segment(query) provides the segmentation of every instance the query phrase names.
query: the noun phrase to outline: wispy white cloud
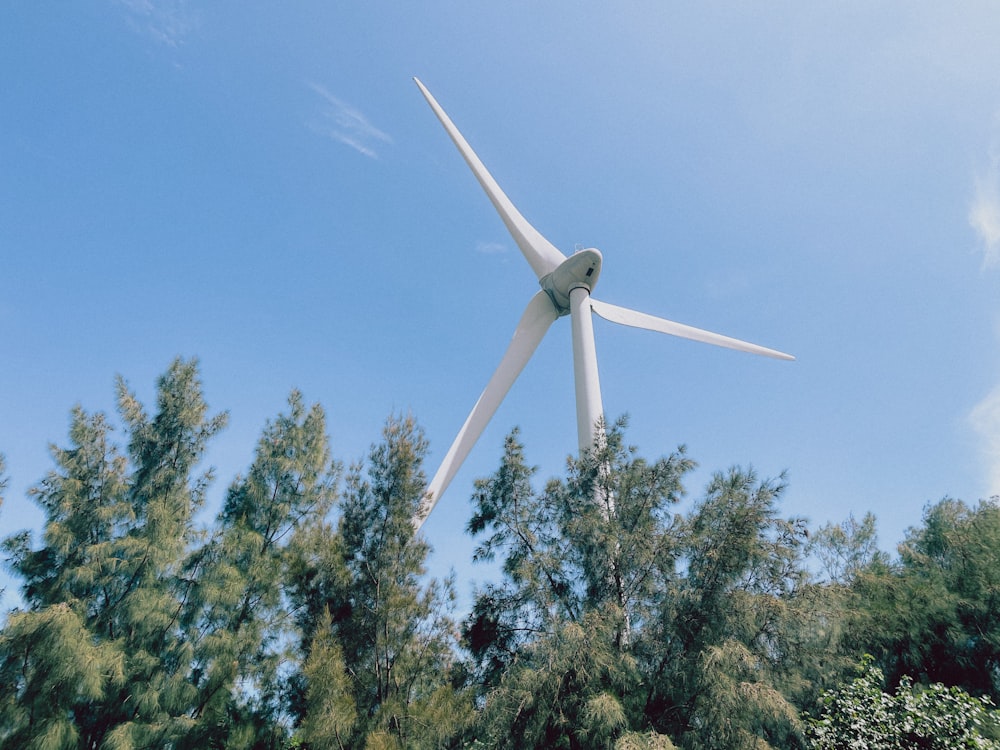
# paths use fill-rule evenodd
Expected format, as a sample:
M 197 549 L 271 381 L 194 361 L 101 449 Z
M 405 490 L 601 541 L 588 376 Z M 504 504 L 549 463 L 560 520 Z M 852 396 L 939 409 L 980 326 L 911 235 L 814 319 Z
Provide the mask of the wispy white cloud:
M 482 241 L 476 244 L 476 252 L 481 254 L 490 255 L 498 255 L 508 253 L 508 248 L 505 244 L 498 242 L 488 242 Z
M 989 160 L 985 171 L 975 178 L 973 199 L 969 212 L 969 223 L 977 233 L 983 254 L 983 270 L 1000 268 L 1000 127 L 995 130 L 989 153 Z M 969 424 L 979 437 L 981 454 L 985 463 L 989 495 L 1000 495 L 1000 383 L 970 411 L 968 418 Z M 996 333 L 996 338 L 1000 340 L 1000 328 Z M 995 124 L 1000 126 L 1000 115 Z
M 970 411 L 969 420 L 972 427 L 980 437 L 982 454 L 986 464 L 988 480 L 988 494 L 992 496 L 1000 495 L 1000 385 L 998 385 L 978 404 Z
M 325 104 L 320 120 L 313 120 L 308 123 L 310 128 L 318 133 L 350 147 L 362 154 L 371 158 L 379 158 L 375 146 L 380 143 L 393 143 L 392 139 L 389 135 L 372 125 L 360 111 L 336 97 L 321 85 L 312 82 L 309 87 L 322 98 Z
M 179 47 L 185 40 L 199 25 L 199 19 L 197 13 L 191 10 L 186 0 L 116 0 L 128 13 L 128 23 L 137 32 L 148 36 L 159 43 L 172 47 Z
M 969 222 L 978 235 L 984 258 L 984 268 L 1000 267 L 1000 138 L 995 138 L 990 151 L 990 158 L 985 172 L 975 178 L 973 199 L 969 212 Z

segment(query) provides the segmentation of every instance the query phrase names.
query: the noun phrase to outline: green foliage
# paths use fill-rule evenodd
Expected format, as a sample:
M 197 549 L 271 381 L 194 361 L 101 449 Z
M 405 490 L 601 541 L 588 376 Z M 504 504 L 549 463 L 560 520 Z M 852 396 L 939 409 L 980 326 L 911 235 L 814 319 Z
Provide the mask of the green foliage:
M 123 683 L 125 665 L 122 653 L 110 644 L 94 644 L 79 613 L 63 602 L 31 611 L 11 613 L 0 636 L 0 710 L 2 718 L 0 737 L 6 747 L 74 747 L 79 740 L 80 728 L 66 709 L 101 699 L 107 685 Z
M 13 570 L 24 579 L 23 594 L 26 600 L 39 606 L 75 600 L 85 604 L 88 617 L 96 617 L 114 604 L 122 596 L 120 576 L 115 574 L 125 563 L 120 547 L 123 532 L 136 524 L 136 515 L 126 496 L 126 461 L 110 441 L 111 428 L 102 414 L 89 415 L 77 406 L 71 414 L 70 447 L 66 449 L 50 448 L 56 467 L 30 493 L 46 515 L 43 549 L 32 551 L 27 534 L 16 535 L 3 541 Z
M 810 692 L 819 676 L 803 668 L 826 654 L 835 638 L 836 601 L 810 582 L 804 559 L 805 522 L 801 519 L 782 519 L 776 511 L 784 481 L 759 481 L 752 472 L 736 470 L 714 476 L 705 496 L 685 519 L 669 512 L 683 495 L 682 478 L 693 465 L 682 452 L 648 463 L 624 445 L 621 422 L 596 449 L 571 464 L 566 481 L 551 481 L 541 493 L 534 492 L 516 431 L 508 438 L 500 467 L 493 476 L 478 483 L 470 532 L 481 537 L 476 557 L 492 560 L 502 555 L 504 581 L 481 589 L 463 631 L 480 685 L 479 735 L 493 747 L 603 747 L 669 743 L 671 737 L 690 748 L 755 748 L 797 746 L 802 728 L 795 699 Z
M 666 735 L 662 735 L 652 731 L 647 732 L 627 732 L 618 739 L 614 746 L 614 750 L 675 750 L 675 746 Z
M 956 687 L 948 688 L 938 682 L 923 688 L 915 688 L 910 678 L 903 678 L 893 694 L 882 692 L 884 676 L 868 656 L 862 663 L 862 673 L 845 687 L 823 694 L 821 716 L 808 722 L 809 750 L 846 750 L 853 747 L 862 750 L 908 750 L 912 748 L 926 748 L 930 750 L 988 750 L 1000 748 L 1000 744 L 984 736 L 984 732 L 993 722 L 988 710 L 992 703 L 987 697 L 975 698 Z
M 19 671 L 10 670 L 7 687 L 14 699 L 4 704 L 3 735 L 15 728 L 25 745 L 75 737 L 83 747 L 131 747 L 170 742 L 184 734 L 192 720 L 185 713 L 194 690 L 186 677 L 193 649 L 180 630 L 181 610 L 189 584 L 181 574 L 184 558 L 195 537 L 193 515 L 201 501 L 208 477 L 191 478 L 192 469 L 201 459 L 207 440 L 225 424 L 225 415 L 208 419 L 195 363 L 176 360 L 157 383 L 157 412 L 151 419 L 121 380 L 118 386 L 119 411 L 126 428 L 129 446 L 124 456 L 110 440 L 111 427 L 103 415 L 89 415 L 78 407 L 72 413 L 69 449 L 51 449 L 56 467 L 31 494 L 45 513 L 44 546 L 33 550 L 27 534 L 5 539 L 12 569 L 23 578 L 28 612 L 11 616 L 5 629 L 1 657 L 5 665 L 21 664 Z M 59 719 L 54 724 L 41 709 L 18 714 L 36 691 L 46 689 L 47 710 Z M 61 675 L 66 679 L 48 688 L 42 675 Z
M 888 561 L 888 556 L 877 547 L 876 518 L 868 512 L 860 522 L 852 516 L 840 524 L 826 524 L 813 533 L 808 546 L 809 552 L 819 560 L 829 581 L 836 585 L 848 585 L 855 581 L 859 574 L 875 565 L 885 565 Z
M 4 540 L 12 570 L 22 578 L 27 611 L 10 614 L 0 637 L 0 664 L 3 668 L 0 737 L 12 747 L 46 746 L 128 748 L 159 746 L 280 747 L 287 733 L 283 723 L 283 652 L 293 624 L 282 592 L 287 542 L 296 528 L 328 513 L 334 499 L 335 467 L 329 460 L 322 411 L 305 409 L 298 393 L 290 399 L 290 413 L 267 427 L 248 476 L 232 485 L 214 535 L 206 544 L 194 521 L 212 474 L 194 474 L 209 441 L 225 423 L 225 414 L 209 418 L 195 363 L 176 360 L 157 383 L 157 409 L 151 416 L 119 378 L 118 404 L 127 439 L 124 453 L 113 441 L 111 423 L 102 415 L 73 409 L 69 448 L 52 448 L 55 467 L 31 493 L 46 515 L 41 547 L 35 550 L 27 533 Z
M 667 511 L 682 495 L 681 479 L 691 465 L 682 452 L 649 464 L 624 445 L 620 423 L 598 449 L 571 464 L 567 481 L 551 481 L 542 493 L 534 492 L 516 431 L 507 438 L 502 463 L 495 475 L 477 483 L 470 533 L 484 537 L 476 549 L 477 559 L 503 558 L 504 580 L 480 591 L 464 629 L 464 640 L 473 657 L 483 707 L 478 716 L 477 732 L 493 747 L 608 747 L 634 723 L 644 723 L 636 710 L 636 696 L 641 693 L 642 676 L 633 653 L 634 640 L 654 614 L 665 575 L 672 570 L 677 543 L 673 517 Z
M 194 646 L 192 680 L 198 692 L 191 715 L 199 721 L 185 741 L 200 746 L 215 744 L 233 747 L 240 732 L 246 746 L 276 745 L 284 735 L 274 731 L 283 709 L 283 684 L 280 672 L 285 658 L 286 641 L 294 636 L 293 623 L 283 591 L 286 569 L 293 554 L 288 546 L 298 531 L 326 517 L 335 501 L 339 466 L 329 458 L 324 414 L 318 406 L 307 409 L 299 392 L 291 393 L 288 412 L 267 425 L 257 445 L 256 456 L 246 476 L 239 478 L 230 486 L 212 539 L 189 556 L 185 573 L 194 581 L 185 610 L 184 626 Z
M 800 730 L 792 697 L 797 666 L 809 659 L 813 639 L 802 635 L 812 630 L 813 596 L 801 556 L 806 527 L 801 519 L 781 519 L 776 504 L 785 487 L 782 481 L 759 481 L 753 472 L 734 469 L 714 476 L 704 497 L 684 522 L 683 575 L 675 578 L 662 602 L 660 618 L 645 656 L 651 671 L 645 711 L 654 728 L 693 748 L 760 748 L 793 743 Z
M 66 447 L 52 447 L 53 468 L 30 493 L 46 517 L 40 540 L 21 532 L 2 541 L 8 564 L 21 581 L 24 609 L 10 612 L 0 630 L 0 747 L 129 750 L 148 747 L 254 748 L 566 748 L 570 750 L 832 748 L 997 748 L 990 699 L 1000 688 L 1000 508 L 994 503 L 966 504 L 948 499 L 927 508 L 922 524 L 909 530 L 897 561 L 878 550 L 874 517 L 823 526 L 807 541 L 805 522 L 778 512 L 785 484 L 738 468 L 717 474 L 684 514 L 677 512 L 692 463 L 682 451 L 649 462 L 624 443 L 624 422 L 539 491 L 515 429 L 508 438 L 496 473 L 477 482 L 468 530 L 477 540 L 475 559 L 499 563 L 500 578 L 481 587 L 463 624 L 453 621 L 454 582 L 429 579 L 424 566 L 430 548 L 410 522 L 425 493 L 425 438 L 412 417 L 391 417 L 366 457 L 345 474 L 330 454 L 323 411 L 292 391 L 285 411 L 265 425 L 248 469 L 230 484 L 211 528 L 196 526 L 212 474 L 199 468 L 226 415 L 209 416 L 195 362 L 176 360 L 159 380 L 151 412 L 118 380 L 119 440 L 111 419 L 74 408 Z M 858 678 L 845 677 L 863 648 L 875 654 Z M 7 483 L 0 455 L 0 504 Z M 810 575 L 810 554 L 823 573 Z M 803 706 L 819 713 L 803 720 Z
M 897 562 L 891 565 L 874 563 L 855 581 L 856 609 L 852 637 L 862 649 L 873 653 L 893 684 L 906 674 L 917 676 L 923 682 L 940 682 L 961 687 L 974 695 L 988 695 L 996 702 L 1000 697 L 1000 505 L 985 501 L 973 507 L 948 498 L 926 508 L 922 525 L 909 529 Z
M 304 716 L 301 726 L 301 736 L 304 741 L 315 747 L 343 748 L 358 720 L 358 716 L 349 675 L 346 669 L 340 644 L 334 633 L 329 613 L 325 614 L 311 646 L 310 653 L 303 666 L 303 676 L 307 685 Z
M 382 442 L 371 447 L 366 464 L 355 465 L 348 473 L 338 531 L 329 527 L 302 533 L 291 568 L 293 585 L 292 597 L 301 607 L 302 651 L 307 654 L 296 710 L 303 724 L 302 738 L 318 747 L 371 747 L 439 748 L 463 731 L 472 710 L 471 702 L 452 686 L 452 676 L 457 667 L 454 626 L 447 614 L 454 600 L 452 582 L 423 581 L 427 544 L 414 536 L 411 519 L 425 490 L 425 480 L 421 466 L 427 443 L 412 417 L 390 419 L 384 427 Z
M 516 664 L 509 668 L 500 684 L 487 693 L 479 719 L 479 735 L 489 746 L 498 748 L 537 747 L 610 747 L 612 740 L 626 728 L 627 718 L 621 697 L 638 683 L 631 659 L 614 648 L 614 628 L 597 613 L 587 613 L 580 623 L 563 622 L 552 633 L 537 638 L 523 648 Z

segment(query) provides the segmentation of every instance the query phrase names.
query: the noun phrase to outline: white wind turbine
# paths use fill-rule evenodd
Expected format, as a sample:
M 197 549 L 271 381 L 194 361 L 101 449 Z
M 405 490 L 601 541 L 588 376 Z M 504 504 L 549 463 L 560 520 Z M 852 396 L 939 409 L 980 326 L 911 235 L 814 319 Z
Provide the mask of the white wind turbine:
M 541 288 L 529 301 L 502 360 L 469 415 L 429 485 L 413 522 L 417 531 L 439 500 L 550 326 L 557 318 L 569 314 L 571 318 L 578 438 L 581 454 L 593 445 L 598 421 L 603 415 L 591 311 L 609 321 L 778 359 L 793 360 L 792 355 L 597 300 L 590 295 L 601 273 L 602 255 L 597 249 L 585 249 L 567 257 L 542 236 L 518 211 L 487 170 L 448 116 L 419 79 L 413 78 L 491 201 L 538 279 Z

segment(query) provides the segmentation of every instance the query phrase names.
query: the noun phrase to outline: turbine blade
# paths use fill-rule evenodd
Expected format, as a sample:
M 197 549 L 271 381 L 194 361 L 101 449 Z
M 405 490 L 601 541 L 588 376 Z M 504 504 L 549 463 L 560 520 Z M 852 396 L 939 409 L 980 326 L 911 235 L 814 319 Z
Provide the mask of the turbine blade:
M 592 309 L 601 317 L 612 322 L 676 336 L 705 343 L 784 360 L 795 360 L 793 356 L 772 349 L 650 315 L 590 298 Z
M 512 385 L 534 352 L 549 327 L 558 318 L 558 312 L 545 291 L 539 291 L 530 300 L 519 322 L 512 339 L 499 365 L 469 415 L 429 485 L 413 522 L 416 532 L 433 509 L 476 442 Z
M 414 77 L 414 80 L 491 201 L 524 256 L 539 279 L 553 271 L 566 257 L 538 232 L 518 211 L 499 186 L 448 116 L 420 80 Z

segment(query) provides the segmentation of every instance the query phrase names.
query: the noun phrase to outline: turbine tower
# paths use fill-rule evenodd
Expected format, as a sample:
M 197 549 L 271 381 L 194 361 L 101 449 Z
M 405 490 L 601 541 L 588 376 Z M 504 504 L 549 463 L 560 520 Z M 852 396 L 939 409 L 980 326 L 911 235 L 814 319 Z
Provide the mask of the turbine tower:
M 597 424 L 603 413 L 593 329 L 592 311 L 608 321 L 774 358 L 792 360 L 792 356 L 778 351 L 597 300 L 591 296 L 601 272 L 603 255 L 596 249 L 590 248 L 565 256 L 528 223 L 504 193 L 445 112 L 418 78 L 414 80 L 484 190 L 538 279 L 541 288 L 529 301 L 500 364 L 480 396 L 430 483 L 412 524 L 418 530 L 437 503 L 553 322 L 562 316 L 570 315 L 571 320 L 579 450 L 583 453 L 594 444 Z

